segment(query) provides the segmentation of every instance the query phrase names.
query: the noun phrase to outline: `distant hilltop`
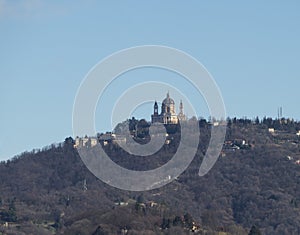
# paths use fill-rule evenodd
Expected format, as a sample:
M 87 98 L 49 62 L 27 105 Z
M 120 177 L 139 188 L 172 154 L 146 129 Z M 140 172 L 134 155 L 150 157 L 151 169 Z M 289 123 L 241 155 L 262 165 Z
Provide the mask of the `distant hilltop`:
M 227 135 L 220 156 L 226 156 L 228 153 L 243 150 L 249 150 L 258 145 L 265 146 L 264 142 L 273 142 L 277 144 L 283 144 L 291 146 L 300 146 L 300 123 L 292 119 L 281 118 L 277 119 L 268 118 L 264 117 L 261 121 L 258 117 L 253 119 L 241 118 L 227 118 L 226 122 L 224 121 L 210 120 L 202 119 L 198 120 L 202 137 L 204 132 L 201 128 L 205 128 L 208 132 L 212 126 L 216 127 L 220 125 L 227 125 Z M 144 144 L 157 135 L 164 135 L 165 139 L 165 146 L 177 143 L 180 139 L 180 122 L 176 123 L 163 123 L 166 128 L 166 132 L 149 134 L 149 128 L 151 124 L 165 120 L 173 120 L 171 119 L 163 119 L 170 114 L 174 115 L 173 109 L 175 104 L 167 93 L 167 98 L 163 101 L 161 114 L 158 114 L 157 107 L 157 102 L 155 102 L 154 114 L 157 114 L 157 119 L 153 120 L 153 114 L 151 122 L 149 122 L 144 119 L 139 120 L 134 118 L 125 121 L 117 125 L 113 132 L 109 132 L 98 134 L 94 136 L 77 137 L 74 142 L 74 148 L 86 147 L 89 148 L 95 147 L 99 143 L 103 146 L 118 145 L 120 142 L 126 144 L 129 138 L 132 138 L 139 143 Z M 252 130 L 253 128 L 260 132 L 261 130 L 261 137 L 259 141 L 255 140 L 254 135 L 253 138 L 248 137 L 244 134 L 240 134 L 239 136 L 231 137 L 232 127 L 237 127 L 241 130 L 237 132 L 244 130 Z M 296 155 L 293 157 L 289 156 L 288 158 L 294 160 L 296 164 L 300 164 L 300 156 Z M 125 128 L 129 128 L 129 135 L 124 135 L 122 131 Z M 168 109 L 168 105 L 171 104 L 169 111 Z M 186 119 L 184 120 L 188 122 L 190 120 Z M 207 137 L 209 140 L 209 135 Z

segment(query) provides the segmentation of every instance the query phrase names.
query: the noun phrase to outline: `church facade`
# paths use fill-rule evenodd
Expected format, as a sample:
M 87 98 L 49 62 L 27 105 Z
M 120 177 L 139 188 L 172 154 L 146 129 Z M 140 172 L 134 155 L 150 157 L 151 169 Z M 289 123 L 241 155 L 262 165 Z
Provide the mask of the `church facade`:
M 180 105 L 180 107 L 179 105 L 180 111 L 178 115 L 176 113 L 175 107 L 175 103 L 173 99 L 171 98 L 170 97 L 169 92 L 168 92 L 166 97 L 163 101 L 161 107 L 161 113 L 159 113 L 158 106 L 157 102 L 155 100 L 154 107 L 154 112 L 151 116 L 151 122 L 154 123 L 173 124 L 178 124 L 179 121 L 185 121 L 186 119 L 186 117 L 183 111 L 183 104 L 181 100 Z

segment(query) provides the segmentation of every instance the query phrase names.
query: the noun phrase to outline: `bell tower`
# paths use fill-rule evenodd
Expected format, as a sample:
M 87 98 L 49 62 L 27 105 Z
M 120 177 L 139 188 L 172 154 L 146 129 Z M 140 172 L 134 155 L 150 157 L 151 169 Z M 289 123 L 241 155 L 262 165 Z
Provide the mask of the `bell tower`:
M 154 109 L 154 115 L 158 115 L 158 105 L 156 101 L 155 100 Z
M 183 110 L 183 104 L 181 99 L 180 104 L 179 108 L 180 110 L 180 111 L 178 115 L 178 120 L 181 121 L 186 121 L 186 117 Z

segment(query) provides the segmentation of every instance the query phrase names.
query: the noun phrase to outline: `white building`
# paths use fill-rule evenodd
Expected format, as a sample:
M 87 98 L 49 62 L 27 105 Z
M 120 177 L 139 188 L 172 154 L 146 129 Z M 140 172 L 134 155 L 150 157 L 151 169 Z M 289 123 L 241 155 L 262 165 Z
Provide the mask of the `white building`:
M 161 107 L 161 113 L 159 114 L 157 101 L 156 103 L 156 100 L 154 106 L 154 112 L 152 116 L 151 114 L 152 123 L 156 123 L 171 124 L 177 124 L 179 120 L 180 121 L 185 121 L 186 119 L 186 117 L 183 111 L 183 104 L 181 100 L 180 105 L 180 111 L 178 115 L 176 115 L 175 107 L 175 103 L 173 99 L 171 98 L 170 97 L 169 93 L 168 91 L 167 96 L 163 101 Z

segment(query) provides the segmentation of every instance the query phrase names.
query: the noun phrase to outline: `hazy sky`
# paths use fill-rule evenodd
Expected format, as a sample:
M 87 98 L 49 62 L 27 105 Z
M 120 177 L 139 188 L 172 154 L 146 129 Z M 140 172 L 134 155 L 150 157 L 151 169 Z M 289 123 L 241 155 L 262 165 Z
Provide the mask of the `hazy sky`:
M 81 82 L 89 70 L 103 58 L 119 50 L 130 47 L 148 44 L 164 45 L 185 51 L 201 62 L 213 76 L 222 92 L 228 116 L 246 116 L 250 118 L 267 116 L 276 117 L 277 107 L 282 106 L 284 116 L 300 120 L 299 100 L 300 96 L 300 1 L 192 1 L 114 1 L 44 1 L 36 0 L 18 1 L 0 0 L 0 118 L 0 159 L 7 159 L 23 151 L 63 141 L 65 137 L 72 135 L 72 112 L 75 95 Z M 140 73 L 132 73 L 132 77 L 143 76 L 146 82 L 150 75 L 159 76 L 156 70 L 149 73 L 146 70 Z M 109 128 L 110 124 L 98 117 L 99 132 Z M 107 102 L 107 106 L 114 105 Z

